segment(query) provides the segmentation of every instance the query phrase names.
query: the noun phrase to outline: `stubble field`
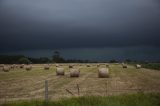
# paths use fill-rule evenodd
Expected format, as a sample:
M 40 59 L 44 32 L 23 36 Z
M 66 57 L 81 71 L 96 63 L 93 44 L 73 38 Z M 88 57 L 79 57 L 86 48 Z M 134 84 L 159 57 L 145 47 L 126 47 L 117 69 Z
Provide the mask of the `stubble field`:
M 126 94 L 140 92 L 148 93 L 151 92 L 160 92 L 160 71 L 153 70 L 141 68 L 142 69 L 137 69 L 133 66 L 128 65 L 128 68 L 122 68 L 121 64 L 109 64 L 109 73 L 110 77 L 108 78 L 98 78 L 98 68 L 96 64 L 90 64 L 90 67 L 87 67 L 87 64 L 74 64 L 74 68 L 79 68 L 80 70 L 80 77 L 76 78 L 70 78 L 69 68 L 68 65 L 70 64 L 60 64 L 59 68 L 60 67 L 63 67 L 65 70 L 65 75 L 63 76 L 56 76 L 56 66 L 53 64 L 50 65 L 50 69 L 48 70 L 44 70 L 44 65 L 40 64 L 36 64 L 38 65 L 32 65 L 32 70 L 28 71 L 27 70 L 18 68 L 12 69 L 8 72 L 3 72 L 1 68 L 0 71 L 0 102 L 2 103 L 7 101 L 22 100 L 44 99 L 45 91 L 44 83 L 46 79 L 48 82 L 48 95 L 50 100 L 57 100 L 61 98 L 83 96 L 104 96 L 113 95 Z M 107 67 L 105 66 L 107 65 L 103 64 L 99 66 L 102 67 Z M 79 96 L 78 94 L 78 90 L 77 83 L 79 87 Z M 73 94 L 71 94 L 65 90 L 69 91 Z

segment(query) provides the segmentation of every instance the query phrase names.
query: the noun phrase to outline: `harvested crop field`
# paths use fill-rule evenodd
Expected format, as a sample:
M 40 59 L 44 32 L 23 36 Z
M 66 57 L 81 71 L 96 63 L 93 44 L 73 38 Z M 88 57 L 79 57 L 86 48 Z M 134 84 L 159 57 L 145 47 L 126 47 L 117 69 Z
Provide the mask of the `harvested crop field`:
M 1 70 L 0 68 L 0 102 L 2 103 L 7 101 L 18 100 L 20 100 L 44 99 L 45 92 L 44 94 L 45 89 L 44 84 L 45 80 L 48 80 L 48 93 L 49 99 L 53 100 L 57 100 L 61 98 L 68 97 L 78 96 L 78 88 L 79 88 L 79 92 L 79 96 L 98 96 L 117 95 L 121 94 L 141 92 L 147 93 L 152 92 L 160 92 L 160 71 L 153 70 L 141 68 L 142 69 L 136 69 L 136 67 L 132 66 L 128 66 L 127 68 L 123 68 L 121 64 L 109 64 L 109 78 L 98 78 L 98 69 L 97 64 L 90 64 L 90 67 L 87 67 L 85 63 L 80 65 L 75 63 L 74 68 L 79 68 L 80 70 L 80 76 L 78 77 L 72 78 L 70 77 L 69 68 L 69 64 L 60 64 L 59 68 L 60 67 L 63 67 L 65 70 L 65 75 L 63 76 L 57 76 L 56 73 L 56 66 L 53 64 L 51 64 L 49 70 L 44 70 L 44 65 L 40 64 L 35 64 L 37 65 L 32 65 L 32 69 L 30 71 L 26 71 L 25 68 L 16 68 L 12 69 L 8 72 L 3 72 L 2 68 Z M 99 67 L 106 67 L 105 63 Z M 70 91 L 71 93 L 67 92 Z M 76 86 L 78 85 L 79 87 Z

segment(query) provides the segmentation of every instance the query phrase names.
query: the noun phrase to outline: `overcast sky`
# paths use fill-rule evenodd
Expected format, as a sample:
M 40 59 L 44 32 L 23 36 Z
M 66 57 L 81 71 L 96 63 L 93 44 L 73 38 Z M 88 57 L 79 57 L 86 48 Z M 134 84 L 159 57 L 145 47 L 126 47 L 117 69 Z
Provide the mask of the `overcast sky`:
M 150 59 L 160 59 L 160 0 L 0 0 L 0 53 L 15 53 L 31 54 L 35 56 L 35 51 L 44 51 L 38 54 L 46 56 L 49 49 L 50 50 L 62 50 L 66 56 L 76 58 L 76 56 L 82 58 L 89 57 L 92 58 L 98 57 L 109 58 L 129 58 L 129 57 L 133 58 L 137 58 Z M 87 47 L 87 52 L 84 57 L 80 54 L 82 54 Z M 77 55 L 72 52 L 79 51 Z M 130 55 L 135 52 L 137 56 Z M 115 55 L 108 55 L 113 54 Z

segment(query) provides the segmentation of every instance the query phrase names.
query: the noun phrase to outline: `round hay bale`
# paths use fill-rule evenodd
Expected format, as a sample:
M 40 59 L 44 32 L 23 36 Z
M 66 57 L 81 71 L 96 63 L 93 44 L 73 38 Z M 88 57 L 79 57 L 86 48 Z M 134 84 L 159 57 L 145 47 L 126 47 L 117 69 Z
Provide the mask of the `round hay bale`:
M 19 66 L 15 64 L 14 63 L 14 68 L 18 68 Z
M 127 68 L 127 65 L 123 65 L 123 68 Z
M 54 66 L 58 67 L 61 65 L 57 64 Z
M 98 77 L 101 78 L 108 78 L 109 76 L 109 69 L 107 68 L 99 68 L 98 73 Z
M 14 64 L 9 67 L 12 69 L 16 68 L 15 67 L 15 64 Z
M 6 65 L 0 64 L 0 65 L 0 70 L 3 70 L 3 67 Z
M 109 64 L 106 64 L 106 67 L 109 67 Z
M 9 66 L 4 66 L 3 69 L 4 72 L 9 72 L 10 68 Z
M 138 69 L 142 68 L 141 67 L 141 65 L 137 64 L 136 67 Z
M 80 70 L 78 69 L 70 69 L 70 77 L 79 77 L 80 75 Z
M 90 67 L 89 63 L 88 65 L 87 63 L 87 67 Z
M 127 65 L 123 63 L 122 62 L 122 67 L 125 68 L 127 68 Z
M 0 64 L 0 67 L 4 67 L 4 65 L 2 64 Z
M 49 70 L 50 68 L 50 66 L 48 65 L 44 65 L 44 70 Z
M 100 67 L 100 64 L 97 64 L 97 67 Z
M 69 68 L 73 68 L 73 65 L 69 65 Z
M 64 75 L 65 74 L 64 69 L 65 68 L 57 68 L 56 71 L 56 75 Z
M 28 71 L 30 71 L 32 68 L 32 66 L 30 65 L 28 65 L 24 68 Z
M 20 68 L 24 68 L 24 64 L 22 64 L 21 63 Z

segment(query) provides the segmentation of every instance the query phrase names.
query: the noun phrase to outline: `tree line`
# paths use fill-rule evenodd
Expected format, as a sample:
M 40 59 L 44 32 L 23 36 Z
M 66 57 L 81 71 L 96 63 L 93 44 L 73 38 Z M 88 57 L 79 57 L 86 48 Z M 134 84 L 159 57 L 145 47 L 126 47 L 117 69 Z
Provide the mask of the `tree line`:
M 49 63 L 98 63 L 98 61 L 83 60 L 77 59 L 66 59 L 62 57 L 59 51 L 55 51 L 52 56 L 51 58 L 45 57 L 35 58 L 31 57 L 27 57 L 23 55 L 0 55 L 0 64 L 29 64 L 34 63 L 32 64 Z M 144 63 L 145 64 L 149 62 L 143 61 L 137 61 L 129 59 L 125 59 L 124 61 L 120 61 L 113 59 L 112 60 L 106 61 L 104 61 L 104 63 L 106 62 L 113 63 L 124 62 L 130 64 L 140 63 Z M 159 61 L 158 63 L 160 63 Z
M 33 64 L 48 63 L 87 63 L 91 61 L 87 60 L 73 59 L 65 59 L 59 54 L 61 53 L 57 51 L 56 50 L 53 54 L 52 58 L 45 57 L 35 58 L 31 57 L 27 57 L 23 55 L 0 55 L 0 64 L 29 64 L 33 63 Z

